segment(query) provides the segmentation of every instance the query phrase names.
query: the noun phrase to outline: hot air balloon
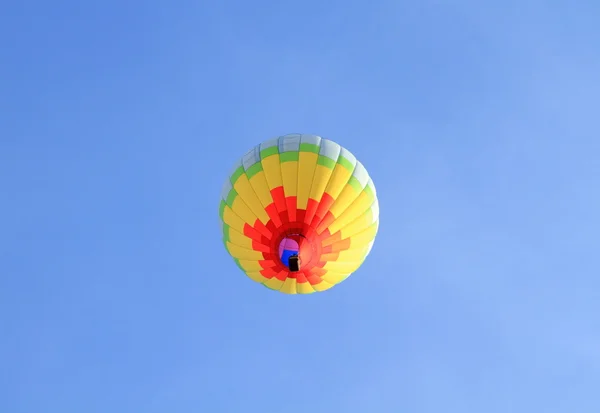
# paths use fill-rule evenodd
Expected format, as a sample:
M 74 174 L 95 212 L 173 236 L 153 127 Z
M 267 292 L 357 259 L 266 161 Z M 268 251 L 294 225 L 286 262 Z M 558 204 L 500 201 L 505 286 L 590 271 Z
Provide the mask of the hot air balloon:
M 220 216 L 225 247 L 239 268 L 251 279 L 271 289 L 290 294 L 305 294 L 324 291 L 343 281 L 360 267 L 372 248 L 379 226 L 379 208 L 375 187 L 366 169 L 349 151 L 333 141 L 309 134 L 289 134 L 263 142 L 247 152 L 235 165 L 223 188 L 220 205 Z

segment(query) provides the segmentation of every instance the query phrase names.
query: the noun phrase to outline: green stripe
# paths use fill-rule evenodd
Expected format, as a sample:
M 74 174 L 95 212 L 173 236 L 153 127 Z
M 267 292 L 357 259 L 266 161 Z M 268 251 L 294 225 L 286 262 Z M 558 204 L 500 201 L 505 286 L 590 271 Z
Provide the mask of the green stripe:
M 358 192 L 360 193 L 362 190 L 362 186 L 361 184 L 356 177 L 353 176 L 349 179 L 348 184 L 351 186 Z
M 226 202 L 227 205 L 232 206 L 234 201 L 238 194 L 236 190 L 235 189 L 231 189 L 227 197 Z
M 224 200 L 221 200 L 219 208 L 219 215 L 221 219 L 222 221 L 223 219 L 224 211 L 226 204 Z
M 230 241 L 230 236 L 229 231 L 230 227 L 228 225 L 224 224 L 223 227 L 223 241 L 226 242 Z
M 348 171 L 353 172 L 354 168 L 354 166 L 349 160 L 344 157 L 340 155 L 337 161 L 337 163 L 341 165 L 348 170 Z
M 245 270 L 241 265 L 239 261 L 239 259 L 235 258 L 234 259 L 235 264 L 239 267 L 238 268 L 244 272 L 245 272 Z
M 367 185 L 364 189 L 364 191 L 367 195 L 370 200 L 373 201 L 375 200 L 375 193 L 373 189 L 370 185 Z
M 325 167 L 329 169 L 333 169 L 335 166 L 336 162 L 330 158 L 327 157 L 323 155 L 319 155 L 318 159 L 317 164 Z
M 241 166 L 237 168 L 231 176 L 230 179 L 230 181 L 234 186 L 237 181 L 245 172 L 243 166 Z
M 262 163 L 260 162 L 258 162 L 247 169 L 246 174 L 248 177 L 249 180 L 251 178 L 259 172 L 263 170 Z
M 264 159 L 272 155 L 278 154 L 279 153 L 278 148 L 277 146 L 271 146 L 273 147 L 266 148 L 262 150 L 261 149 L 260 155 L 261 159 Z
M 311 152 L 317 154 L 319 153 L 320 147 L 319 145 L 308 143 L 301 143 L 300 146 L 300 151 L 305 152 Z
M 295 151 L 290 151 L 292 152 L 285 152 L 280 154 L 280 162 L 282 163 L 292 161 L 298 161 L 299 157 L 299 152 Z

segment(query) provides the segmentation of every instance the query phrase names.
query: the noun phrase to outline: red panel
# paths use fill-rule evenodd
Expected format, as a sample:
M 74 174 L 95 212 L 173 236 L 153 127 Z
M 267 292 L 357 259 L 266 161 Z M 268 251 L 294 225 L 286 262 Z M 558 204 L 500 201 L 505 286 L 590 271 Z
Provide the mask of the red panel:
M 269 279 L 274 278 L 272 277 L 276 276 L 277 272 L 271 268 L 266 268 L 262 270 L 261 269 L 260 274 Z
M 298 223 L 302 223 L 304 222 L 304 218 L 306 214 L 306 210 L 302 209 L 296 209 L 296 220 Z M 302 227 L 304 228 L 305 226 L 308 227 L 307 225 L 303 224 Z
M 281 221 L 279 217 L 279 212 L 276 207 L 275 203 L 270 203 L 265 209 L 265 210 L 274 226 L 279 226 L 281 225 Z
M 265 269 L 266 268 L 271 268 L 275 266 L 276 265 L 274 261 L 270 260 L 262 260 L 258 262 L 261 267 Z
M 261 241 L 263 237 L 263 235 L 254 228 L 247 223 L 245 223 L 244 226 L 243 231 L 245 236 L 253 240 L 257 241 Z
M 262 244 L 256 241 L 252 241 L 252 246 L 253 250 L 268 253 L 270 253 L 271 250 L 269 246 L 265 245 Z
M 269 239 L 271 239 L 273 234 L 269 230 L 261 221 L 257 219 L 254 225 L 254 228 L 264 236 Z
M 295 196 L 291 196 L 286 198 L 286 203 L 288 214 L 289 220 L 290 222 L 294 222 L 296 221 L 297 197 Z
M 265 260 L 269 260 L 275 263 L 277 263 L 279 260 L 278 255 L 274 253 L 272 248 L 270 248 L 268 252 L 263 253 L 263 255 L 265 258 Z
M 332 244 L 341 240 L 341 232 L 339 231 L 334 234 L 330 236 L 324 236 L 323 239 L 322 243 L 323 247 L 332 245 Z M 326 234 L 321 234 L 324 235 Z
M 307 224 L 310 225 L 319 205 L 319 202 L 309 197 L 305 216 L 303 221 Z
M 319 237 L 323 240 L 324 240 L 331 236 L 331 234 L 329 228 L 327 228 L 319 234 Z
M 295 278 L 298 283 L 308 283 L 315 285 L 322 282 L 321 276 L 327 272 L 322 268 L 326 263 L 326 258 L 332 258 L 336 256 L 338 251 L 345 249 L 349 246 L 349 241 L 342 240 L 339 232 L 332 236 L 328 228 L 333 219 L 332 214 L 328 211 L 334 201 L 328 194 L 324 194 L 319 204 L 313 199 L 308 199 L 307 210 L 297 209 L 297 197 L 284 197 L 284 192 L 282 186 L 271 191 L 274 202 L 265 208 L 270 219 L 266 225 L 258 220 L 251 226 L 247 224 L 244 228 L 244 234 L 253 240 L 253 249 L 262 252 L 264 259 L 259 262 L 262 268 L 261 274 L 267 278 L 275 277 L 283 282 L 288 278 Z M 301 271 L 297 273 L 291 273 L 287 267 L 281 262 L 278 253 L 279 244 L 286 235 L 294 239 L 300 244 Z
M 317 227 L 317 232 L 320 233 L 324 231 L 326 229 L 335 221 L 335 217 L 333 215 L 330 211 L 327 211 L 325 215 Z
M 351 238 L 347 238 L 336 242 L 330 246 L 332 252 L 338 252 L 349 249 L 351 244 Z
M 311 224 L 316 227 L 321 220 L 326 214 L 329 210 L 335 201 L 328 193 L 324 193 L 322 197 L 314 217 Z
M 281 225 L 284 225 L 290 223 L 289 218 L 287 211 L 288 210 L 285 210 L 280 212 L 279 216 L 282 223 Z
M 287 210 L 284 191 L 283 186 L 280 186 L 270 191 L 275 204 L 279 213 L 281 213 Z
M 308 282 L 312 285 L 316 285 L 320 283 L 322 281 L 320 277 L 313 273 L 312 273 L 306 277 Z
M 266 224 L 266 228 L 270 231 L 271 234 L 276 234 L 278 233 L 278 229 L 277 229 L 279 225 L 277 225 L 271 220 Z M 272 235 L 271 240 L 273 237 Z
M 321 277 L 326 274 L 327 271 L 325 269 L 317 267 L 313 267 L 311 270 L 312 273 L 319 277 Z
M 278 280 L 284 281 L 286 280 L 289 273 L 289 271 L 287 270 L 281 270 L 283 271 L 279 271 L 275 276 Z
M 302 284 L 308 282 L 308 281 L 305 274 L 303 272 L 299 272 L 297 273 L 296 274 L 296 279 L 297 283 Z

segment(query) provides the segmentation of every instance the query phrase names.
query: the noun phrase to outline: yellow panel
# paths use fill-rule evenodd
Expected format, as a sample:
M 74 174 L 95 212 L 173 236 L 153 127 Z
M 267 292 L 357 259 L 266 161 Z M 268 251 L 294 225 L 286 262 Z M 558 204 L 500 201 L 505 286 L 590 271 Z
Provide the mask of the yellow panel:
M 320 259 L 323 261 L 334 261 L 338 260 L 338 253 L 336 252 L 334 253 L 326 253 L 322 254 Z
M 315 171 L 312 183 L 310 194 L 310 198 L 317 201 L 320 201 L 332 175 L 333 169 L 331 169 L 321 165 L 317 165 Z
M 281 164 L 281 171 L 284 189 L 285 197 L 293 196 L 297 196 L 298 172 L 298 161 L 288 161 Z
M 334 170 L 326 188 L 326 192 L 335 199 L 336 199 L 342 190 L 343 190 L 352 174 L 352 173 L 340 164 L 336 164 Z
M 256 215 L 255 215 L 240 197 L 239 194 L 233 201 L 231 207 L 232 211 L 237 215 L 243 220 L 250 225 L 253 226 L 257 219 Z M 239 231 L 242 232 L 244 231 Z
M 300 294 L 308 294 L 316 292 L 309 282 L 305 282 L 303 283 L 297 283 L 296 286 L 297 292 Z
M 246 204 L 256 217 L 258 217 L 263 224 L 268 223 L 269 219 L 268 215 L 265 210 L 250 183 L 246 175 L 242 174 L 237 180 L 234 186 L 234 188 L 245 204 Z
M 242 233 L 244 232 L 245 221 L 232 211 L 229 206 L 225 206 L 223 213 L 223 222 L 227 225 L 239 232 Z
M 337 273 L 332 271 L 328 271 L 325 275 L 322 276 L 322 279 L 327 282 L 331 284 L 337 284 L 345 280 L 349 275 L 350 274 Z
M 355 263 L 361 263 L 367 250 L 367 246 L 366 245 L 361 248 L 352 248 L 354 249 L 340 251 L 339 255 L 336 261 L 338 262 Z
M 249 180 L 251 185 L 259 199 L 263 207 L 266 207 L 272 203 L 273 201 L 265 175 L 265 174 L 262 170 L 254 175 Z
M 341 238 L 344 239 L 351 237 L 359 233 L 364 230 L 373 223 L 373 213 L 371 209 L 370 209 L 353 221 L 340 229 L 341 234 Z
M 296 283 L 297 285 L 297 280 L 294 278 L 287 278 L 286 280 L 281 287 L 280 290 L 282 293 L 291 294 L 297 294 Z
M 268 184 L 269 190 L 272 190 L 283 185 L 280 164 L 280 159 L 279 154 L 275 154 L 262 159 L 261 161 L 263 168 L 264 173 Z
M 331 207 L 330 211 L 334 217 L 338 218 L 344 211 L 347 208 L 356 200 L 360 193 L 356 191 L 353 186 L 348 184 L 342 191 L 339 196 Z
M 315 291 L 320 292 L 325 291 L 333 287 L 334 285 L 325 281 L 322 281 L 319 283 L 311 286 L 313 287 Z
M 337 232 L 341 228 L 350 223 L 363 214 L 369 209 L 372 204 L 372 198 L 364 191 L 360 193 L 360 194 L 339 216 L 329 227 L 331 233 Z M 332 213 L 335 217 L 336 215 L 333 211 L 332 207 Z
M 259 263 L 258 261 L 244 260 L 238 260 L 239 265 L 247 272 L 260 272 L 263 268 Z
M 253 249 L 252 244 L 252 240 L 246 236 L 237 231 L 236 231 L 231 228 L 229 230 L 229 241 L 233 244 L 241 247 L 244 248 L 252 250 Z
M 368 245 L 375 237 L 377 233 L 379 222 L 377 221 L 358 234 L 357 234 L 351 238 L 351 243 L 350 250 L 364 246 Z
M 274 277 L 263 283 L 263 284 L 268 287 L 275 290 L 281 290 L 279 289 L 283 286 L 284 282 Z
M 362 262 L 347 262 L 331 261 L 327 263 L 322 267 L 328 271 L 339 273 L 345 273 L 350 274 L 357 270 L 360 266 Z
M 318 159 L 318 154 L 310 152 L 299 152 L 298 179 L 297 207 L 300 209 L 306 209 L 313 179 Z
M 268 278 L 264 277 L 260 272 L 252 272 L 250 271 L 245 273 L 251 279 L 259 283 L 263 284 L 268 281 Z
M 258 251 L 251 250 L 240 247 L 229 242 L 226 242 L 226 245 L 229 252 L 234 258 L 245 260 L 263 260 L 264 258 L 262 253 Z

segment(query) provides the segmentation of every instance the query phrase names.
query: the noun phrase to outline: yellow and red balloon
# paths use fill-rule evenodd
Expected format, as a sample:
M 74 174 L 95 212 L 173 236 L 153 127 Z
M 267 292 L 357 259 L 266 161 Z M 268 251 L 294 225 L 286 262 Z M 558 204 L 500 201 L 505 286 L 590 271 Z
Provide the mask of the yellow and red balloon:
M 220 209 L 225 247 L 239 267 L 253 280 L 271 289 L 291 294 L 303 294 L 324 291 L 344 280 L 359 268 L 369 253 L 376 237 L 379 223 L 379 208 L 375 187 L 365 167 L 346 149 L 334 142 L 314 135 L 290 134 L 266 141 L 254 147 L 239 160 L 223 188 Z

